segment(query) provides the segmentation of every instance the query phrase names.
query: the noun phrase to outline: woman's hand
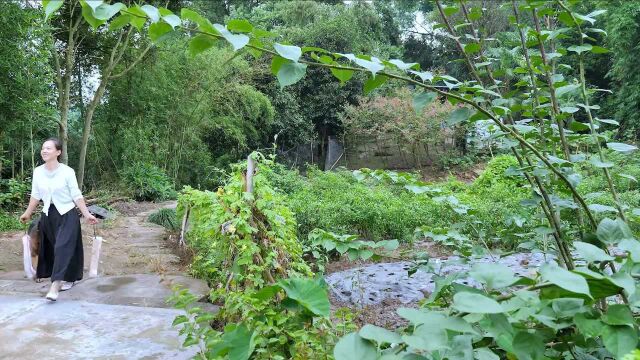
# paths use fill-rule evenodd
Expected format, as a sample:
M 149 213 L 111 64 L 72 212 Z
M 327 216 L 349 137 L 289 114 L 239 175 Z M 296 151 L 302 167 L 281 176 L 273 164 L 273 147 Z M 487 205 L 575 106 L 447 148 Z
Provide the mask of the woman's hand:
M 30 220 L 32 213 L 28 211 L 25 211 L 20 217 L 20 222 L 24 224 L 28 222 Z
M 94 225 L 98 223 L 98 221 L 96 217 L 90 213 L 85 213 L 87 214 L 83 214 L 83 215 L 86 219 L 89 224 Z

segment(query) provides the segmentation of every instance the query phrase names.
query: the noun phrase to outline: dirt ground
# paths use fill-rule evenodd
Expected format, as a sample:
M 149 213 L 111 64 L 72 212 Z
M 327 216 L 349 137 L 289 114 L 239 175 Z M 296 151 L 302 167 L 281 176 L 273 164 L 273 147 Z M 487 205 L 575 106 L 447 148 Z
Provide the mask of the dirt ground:
M 169 234 L 163 227 L 147 222 L 148 215 L 161 208 L 168 207 L 175 207 L 175 202 L 152 203 L 148 202 L 124 202 L 111 205 L 118 213 L 115 218 L 107 221 L 101 220 L 95 229 L 97 235 L 103 238 L 99 269 L 100 273 L 104 275 L 147 274 L 153 273 L 162 274 L 181 274 L 185 272 L 187 262 L 183 260 L 175 245 L 175 235 Z M 5 232 L 0 234 L 0 272 L 23 271 L 22 256 L 22 232 Z M 90 263 L 94 232 L 93 226 L 86 224 L 82 221 L 83 242 L 85 259 L 85 271 L 87 271 Z

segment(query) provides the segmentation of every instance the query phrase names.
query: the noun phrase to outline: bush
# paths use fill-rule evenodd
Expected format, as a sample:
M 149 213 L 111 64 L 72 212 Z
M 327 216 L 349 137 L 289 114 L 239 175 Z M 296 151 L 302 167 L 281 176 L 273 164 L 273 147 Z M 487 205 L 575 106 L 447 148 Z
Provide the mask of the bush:
M 180 224 L 177 217 L 175 209 L 163 208 L 149 215 L 148 221 L 155 224 L 160 225 L 171 231 L 176 231 L 180 230 Z
M 24 208 L 28 202 L 29 198 L 30 185 L 29 181 L 16 179 L 0 179 L 0 209 L 7 211 L 14 211 Z
M 517 163 L 512 156 L 499 156 L 489 162 L 484 173 L 473 183 L 468 185 L 452 177 L 444 182 L 432 184 L 432 187 L 440 189 L 441 193 L 417 195 L 405 189 L 403 185 L 377 181 L 358 181 L 350 171 L 323 172 L 312 167 L 304 178 L 295 171 L 277 168 L 268 174 L 269 179 L 282 193 L 287 195 L 289 206 L 294 212 L 298 223 L 298 237 L 305 240 L 313 229 L 320 228 L 331 232 L 356 234 L 368 240 L 396 239 L 407 241 L 413 238 L 415 229 L 419 227 L 423 229 L 451 228 L 466 234 L 472 239 L 482 238 L 497 245 L 512 248 L 525 238 L 522 234 L 528 233 L 539 224 L 534 217 L 534 210 L 520 206 L 520 202 L 530 196 L 530 191 L 523 179 L 505 175 L 505 170 Z M 469 214 L 462 213 L 445 198 L 455 196 L 462 205 L 470 208 Z
M 19 222 L 17 214 L 8 213 L 4 213 L 0 212 L 0 232 L 24 229 L 24 225 Z
M 170 179 L 161 169 L 154 165 L 147 163 L 138 162 L 124 169 L 121 173 L 121 177 L 126 187 L 131 191 L 134 198 L 140 201 L 149 201 L 175 199 L 177 194 Z
M 294 191 L 288 192 L 289 205 L 296 215 L 299 226 L 298 230 L 299 238 L 306 239 L 313 229 L 319 228 L 338 233 L 357 233 L 363 238 L 371 240 L 391 239 L 410 240 L 415 228 L 426 223 L 440 223 L 447 222 L 451 214 L 451 210 L 439 207 L 429 197 L 415 196 L 397 187 L 382 185 L 371 186 L 357 181 L 349 171 L 323 172 L 316 169 L 309 169 L 306 179 L 300 178 L 305 186 L 293 186 Z

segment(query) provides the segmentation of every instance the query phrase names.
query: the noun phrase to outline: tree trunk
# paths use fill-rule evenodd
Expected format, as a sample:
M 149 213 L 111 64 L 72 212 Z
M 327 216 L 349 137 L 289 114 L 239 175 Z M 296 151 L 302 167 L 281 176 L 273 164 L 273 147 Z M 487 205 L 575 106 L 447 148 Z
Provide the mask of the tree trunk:
M 78 185 L 82 191 L 85 169 L 85 163 L 89 139 L 91 131 L 91 124 L 94 113 L 106 89 L 108 79 L 111 71 L 107 70 L 103 77 L 97 90 L 91 102 L 86 109 L 85 114 L 84 124 L 78 170 L 77 176 L 78 178 Z

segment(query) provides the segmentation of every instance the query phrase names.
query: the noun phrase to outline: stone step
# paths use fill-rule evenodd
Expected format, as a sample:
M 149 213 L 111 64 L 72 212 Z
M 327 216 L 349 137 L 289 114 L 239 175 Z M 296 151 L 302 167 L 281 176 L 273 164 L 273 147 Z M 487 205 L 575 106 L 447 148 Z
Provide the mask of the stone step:
M 60 299 L 65 301 L 74 300 L 100 304 L 123 305 L 146 307 L 168 308 L 172 306 L 164 301 L 173 294 L 172 287 L 177 286 L 189 289 L 191 293 L 201 298 L 207 297 L 209 289 L 205 282 L 190 277 L 178 275 L 164 275 L 136 274 L 123 276 L 106 276 L 85 279 L 79 282 L 71 289 L 60 294 Z M 45 297 L 51 283 L 47 280 L 43 280 L 40 284 L 24 278 L 22 272 L 11 272 L 0 275 L 0 295 L 28 296 Z M 211 311 L 215 311 L 216 307 L 201 303 Z

